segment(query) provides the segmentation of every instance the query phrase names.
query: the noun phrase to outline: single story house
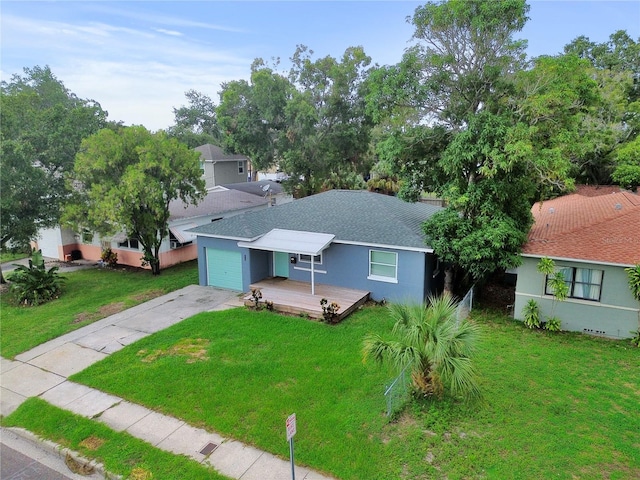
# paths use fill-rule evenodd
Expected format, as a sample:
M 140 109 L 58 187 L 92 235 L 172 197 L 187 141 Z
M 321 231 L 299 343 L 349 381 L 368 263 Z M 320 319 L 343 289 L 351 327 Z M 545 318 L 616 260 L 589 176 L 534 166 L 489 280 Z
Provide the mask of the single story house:
M 205 144 L 194 149 L 201 154 L 200 164 L 203 178 L 205 181 L 205 187 L 208 189 L 217 185 L 229 184 L 241 182 L 245 182 L 250 178 L 249 165 L 249 158 L 243 155 L 225 153 L 221 147 L 210 144 Z
M 266 209 L 270 206 L 269 199 L 236 190 L 209 191 L 207 196 L 196 205 L 187 205 L 179 199 L 170 202 L 169 236 L 163 240 L 159 253 L 161 268 L 165 268 L 179 263 L 195 259 L 198 255 L 195 243 L 196 235 L 187 231 L 197 226 L 217 221 L 227 217 L 253 211 Z M 118 254 L 118 264 L 141 267 L 142 248 L 136 238 L 129 238 L 124 234 L 118 234 L 111 238 L 101 238 L 97 235 L 77 233 L 69 229 L 58 226 L 41 231 L 38 239 L 34 242 L 33 247 L 41 250 L 44 256 L 64 261 L 74 257 L 96 261 L 100 260 L 102 249 L 110 248 Z
M 368 291 L 374 300 L 412 301 L 421 302 L 429 295 L 442 289 L 442 276 L 432 249 L 426 243 L 422 223 L 441 208 L 421 203 L 407 203 L 395 197 L 364 191 L 331 190 L 259 212 L 251 212 L 198 227 L 189 231 L 197 235 L 199 279 L 200 284 L 247 292 L 251 284 L 270 277 L 283 277 L 308 283 L 312 292 L 316 283 Z
M 544 318 L 549 317 L 554 306 L 554 313 L 562 322 L 561 329 L 616 338 L 625 338 L 640 328 L 640 304 L 631 293 L 626 268 L 640 263 L 640 196 L 616 187 L 580 187 L 576 193 L 535 204 L 531 210 L 535 221 L 523 250 L 523 263 L 517 270 L 516 298 L 514 308 L 515 319 L 523 320 L 522 309 L 531 298 L 536 301 Z M 542 257 L 550 257 L 564 274 L 569 290 L 569 295 L 566 301 L 553 303 L 553 297 L 544 276 L 537 271 L 537 265 Z

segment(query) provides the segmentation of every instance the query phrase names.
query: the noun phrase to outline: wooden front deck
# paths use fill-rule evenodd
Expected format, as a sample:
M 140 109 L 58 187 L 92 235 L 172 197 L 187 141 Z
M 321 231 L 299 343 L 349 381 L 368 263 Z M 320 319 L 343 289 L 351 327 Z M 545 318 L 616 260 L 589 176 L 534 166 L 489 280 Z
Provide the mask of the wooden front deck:
M 315 295 L 311 295 L 311 284 L 277 277 L 263 280 L 250 285 L 251 289 L 260 289 L 262 297 L 259 303 L 263 304 L 267 301 L 273 302 L 274 311 L 298 315 L 305 314 L 314 319 L 323 319 L 323 312 L 320 303 L 321 299 L 326 298 L 329 303 L 336 302 L 340 307 L 337 313 L 340 321 L 347 316 L 368 300 L 369 292 L 321 284 L 315 284 Z M 251 293 L 244 295 L 244 303 L 248 306 L 254 306 Z

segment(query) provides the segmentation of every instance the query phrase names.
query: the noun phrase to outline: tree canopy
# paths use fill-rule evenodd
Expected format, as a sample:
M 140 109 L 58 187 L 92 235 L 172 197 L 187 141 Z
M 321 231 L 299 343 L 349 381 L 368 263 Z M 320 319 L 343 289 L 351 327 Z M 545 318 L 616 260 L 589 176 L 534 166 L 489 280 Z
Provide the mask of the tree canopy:
M 154 275 L 160 272 L 159 250 L 162 242 L 168 235 L 169 205 L 171 201 L 179 198 L 186 203 L 196 203 L 205 196 L 205 188 L 199 165 L 199 154 L 161 131 L 153 134 L 140 125 L 116 130 L 104 129 L 84 140 L 76 159 L 75 166 L 69 177 L 70 183 L 77 189 L 74 196 L 65 209 L 65 220 L 73 225 L 78 232 L 82 227 L 105 236 L 125 232 L 127 236 L 138 240 L 143 250 L 142 264 L 149 264 Z
M 343 172 L 341 185 L 361 184 L 353 174 L 364 174 L 368 170 L 367 155 L 369 149 L 372 124 L 366 113 L 363 89 L 370 59 L 360 47 L 348 48 L 340 60 L 329 56 L 314 60 L 312 51 L 304 46 L 299 46 L 291 59 L 293 64 L 287 77 L 259 58 L 254 61 L 249 82 L 243 80 L 226 83 L 220 95 L 221 101 L 217 111 L 220 125 L 225 135 L 225 146 L 231 150 L 249 156 L 257 171 L 277 164 L 290 178 L 287 187 L 299 197 L 319 192 L 324 186 L 335 185 L 336 181 L 325 182 L 332 172 Z
M 379 69 L 371 75 L 367 104 L 371 113 L 383 126 L 376 152 L 391 165 L 403 180 L 399 195 L 414 202 L 424 191 L 437 193 L 447 201 L 447 208 L 429 219 L 424 227 L 428 242 L 446 266 L 445 290 L 453 290 L 454 272 L 469 274 L 476 280 L 497 269 L 516 266 L 520 260 L 519 254 L 532 221 L 530 209 L 535 198 L 572 187 L 572 160 L 585 152 L 586 144 L 581 134 L 582 120 L 599 98 L 596 82 L 592 79 L 588 63 L 574 55 L 539 58 L 530 63 L 525 61 L 526 41 L 514 39 L 526 22 L 529 8 L 524 0 L 506 0 L 487 2 L 479 0 L 452 0 L 442 3 L 429 3 L 417 8 L 410 21 L 415 29 L 413 40 L 417 43 L 409 48 L 398 65 Z
M 35 238 L 41 228 L 52 226 L 58 222 L 61 206 L 67 195 L 64 182 L 64 174 L 72 169 L 75 156 L 79 149 L 82 139 L 105 127 L 107 114 L 96 101 L 79 98 L 67 89 L 62 82 L 55 77 L 49 67 L 24 68 L 24 76 L 14 74 L 8 82 L 2 82 L 0 99 L 2 115 L 0 119 L 0 134 L 2 153 L 0 159 L 2 197 L 0 201 L 0 247 L 26 245 Z
M 170 137 L 174 137 L 191 148 L 195 148 L 208 143 L 219 145 L 221 141 L 221 133 L 217 122 L 216 109 L 216 105 L 210 97 L 200 92 L 193 90 L 189 90 L 185 94 L 188 101 L 188 105 L 173 109 L 175 119 L 175 123 L 166 130 Z

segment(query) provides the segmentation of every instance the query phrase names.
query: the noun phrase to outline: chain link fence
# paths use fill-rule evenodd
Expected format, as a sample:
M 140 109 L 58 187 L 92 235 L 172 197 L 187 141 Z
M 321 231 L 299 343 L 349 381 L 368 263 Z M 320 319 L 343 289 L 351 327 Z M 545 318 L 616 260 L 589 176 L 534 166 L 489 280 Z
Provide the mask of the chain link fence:
M 458 304 L 456 312 L 457 322 L 460 322 L 468 317 L 473 307 L 473 301 L 475 285 L 469 289 L 469 290 L 464 297 Z
M 408 400 L 409 396 L 409 388 L 410 382 L 408 370 L 406 366 L 401 372 L 391 383 L 386 389 L 384 394 L 386 402 L 386 413 L 387 417 L 391 417 L 396 412 L 402 408 Z

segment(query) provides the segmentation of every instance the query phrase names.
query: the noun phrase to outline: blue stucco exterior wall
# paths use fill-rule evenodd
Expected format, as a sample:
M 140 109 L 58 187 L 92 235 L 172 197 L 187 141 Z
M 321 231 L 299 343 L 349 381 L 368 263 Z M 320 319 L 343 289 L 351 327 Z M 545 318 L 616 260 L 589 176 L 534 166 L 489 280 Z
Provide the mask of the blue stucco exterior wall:
M 439 278 L 432 278 L 437 264 L 433 255 L 420 252 L 334 243 L 323 253 L 323 265 L 316 265 L 315 280 L 317 284 L 326 284 L 369 291 L 372 299 L 377 300 L 422 302 L 429 294 L 436 292 L 441 282 Z M 199 284 L 207 285 L 206 247 L 241 252 L 242 256 L 243 284 L 244 290 L 248 292 L 250 284 L 273 275 L 273 253 L 237 247 L 237 240 L 226 240 L 207 237 L 198 237 L 198 254 Z M 398 264 L 397 273 L 397 283 L 369 279 L 369 251 L 372 249 L 397 253 Z M 306 263 L 289 263 L 289 278 L 310 283 L 310 265 Z

